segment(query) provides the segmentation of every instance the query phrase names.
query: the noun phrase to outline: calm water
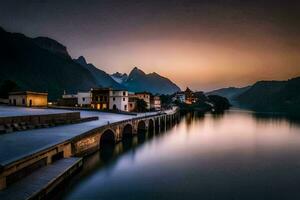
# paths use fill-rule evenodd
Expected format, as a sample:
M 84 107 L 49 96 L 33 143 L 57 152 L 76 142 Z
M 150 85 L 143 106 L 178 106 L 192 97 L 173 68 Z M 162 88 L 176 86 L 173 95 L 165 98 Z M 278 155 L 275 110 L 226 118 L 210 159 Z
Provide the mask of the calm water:
M 278 117 L 256 115 L 250 112 L 230 111 L 222 115 L 214 115 L 208 114 L 202 117 L 190 115 L 185 116 L 176 126 L 164 133 L 146 140 L 135 138 L 125 143 L 118 144 L 113 150 L 100 154 L 95 154 L 87 159 L 83 170 L 72 182 L 65 193 L 64 199 L 134 199 L 138 200 L 145 199 L 239 199 L 300 199 L 300 126 L 296 121 L 292 121 Z

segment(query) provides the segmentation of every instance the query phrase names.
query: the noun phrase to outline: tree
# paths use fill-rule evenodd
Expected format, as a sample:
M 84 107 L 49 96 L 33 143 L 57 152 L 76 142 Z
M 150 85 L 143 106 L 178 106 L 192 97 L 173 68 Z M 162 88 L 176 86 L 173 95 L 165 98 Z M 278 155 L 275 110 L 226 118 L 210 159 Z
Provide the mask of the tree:
M 142 99 L 137 99 L 136 104 L 136 111 L 139 112 L 146 112 L 147 110 L 147 103 Z
M 208 98 L 210 102 L 214 105 L 215 111 L 220 112 L 218 111 L 223 111 L 227 109 L 231 106 L 227 98 L 221 96 L 215 95 L 209 95 Z

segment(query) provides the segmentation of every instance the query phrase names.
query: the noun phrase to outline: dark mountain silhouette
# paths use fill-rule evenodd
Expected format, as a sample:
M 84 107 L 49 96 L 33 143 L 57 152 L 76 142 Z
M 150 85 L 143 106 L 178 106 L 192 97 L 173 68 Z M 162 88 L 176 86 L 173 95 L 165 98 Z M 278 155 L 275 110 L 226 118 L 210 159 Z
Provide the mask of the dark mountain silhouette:
M 300 108 L 300 76 L 286 81 L 260 81 L 256 83 L 243 93 L 239 95 L 235 98 L 241 105 L 251 108 L 255 110 L 277 112 L 285 112 L 299 114 Z
M 123 88 L 125 88 L 115 81 L 113 79 L 110 75 L 96 67 L 92 64 L 86 62 L 86 59 L 82 56 L 81 55 L 78 59 L 74 59 L 74 61 L 78 63 L 82 66 L 89 70 L 99 86 L 105 87 L 109 87 L 117 89 Z
M 138 92 L 146 91 L 155 94 L 172 94 L 178 91 L 180 91 L 180 88 L 174 83 L 168 79 L 159 75 L 160 74 L 154 73 L 146 74 L 141 70 L 136 67 L 130 72 L 125 82 L 123 82 L 123 84 L 129 91 Z
M 1 61 L 0 80 L 0 85 L 6 81 L 14 81 L 20 90 L 27 90 L 44 92 L 48 92 L 50 100 L 54 100 L 60 97 L 64 90 L 70 93 L 74 93 L 80 90 L 88 90 L 94 87 L 110 87 L 119 89 L 123 88 L 132 91 L 146 91 L 154 93 L 168 94 L 181 90 L 177 86 L 168 79 L 161 76 L 155 73 L 147 74 L 136 68 L 132 70 L 129 76 L 125 74 L 116 73 L 112 76 L 122 78 L 120 83 L 116 82 L 110 75 L 91 64 L 87 63 L 83 56 L 73 60 L 67 51 L 66 47 L 55 40 L 45 37 L 31 38 L 19 33 L 11 33 L 6 31 L 0 27 L 0 57 Z
M 211 91 L 206 93 L 206 95 L 218 95 L 224 97 L 225 97 L 231 101 L 232 101 L 239 95 L 243 93 L 251 87 L 252 86 L 248 86 L 240 88 L 234 87 L 223 88 Z
M 50 99 L 58 98 L 63 92 L 65 90 L 71 92 L 75 92 L 78 90 L 84 90 L 99 86 L 97 82 L 91 74 L 89 70 L 74 62 L 69 55 L 65 47 L 59 43 L 51 39 L 43 37 L 35 38 L 30 38 L 18 33 L 10 33 L 0 28 L 0 61 L 1 59 L 0 81 L 9 80 L 16 82 L 19 87 L 23 90 L 44 91 L 49 92 Z

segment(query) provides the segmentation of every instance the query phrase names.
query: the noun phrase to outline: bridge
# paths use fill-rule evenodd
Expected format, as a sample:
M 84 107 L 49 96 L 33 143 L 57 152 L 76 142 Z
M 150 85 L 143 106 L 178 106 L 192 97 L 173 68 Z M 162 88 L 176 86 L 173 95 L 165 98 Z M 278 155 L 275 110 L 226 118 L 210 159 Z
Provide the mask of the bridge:
M 114 144 L 132 136 L 145 134 L 154 135 L 164 131 L 178 122 L 180 116 L 177 109 L 172 109 L 162 112 L 146 113 L 135 115 L 122 115 L 105 113 L 88 111 L 80 111 L 81 116 L 86 117 L 97 116 L 98 120 L 81 123 L 41 129 L 29 130 L 5 134 L 0 135 L 0 191 L 0 195 L 1 199 L 11 195 L 14 197 L 19 196 L 31 198 L 34 193 L 36 199 L 46 195 L 50 192 L 61 182 L 82 166 L 82 157 L 103 148 L 107 145 Z M 43 179 L 39 180 L 42 184 L 37 184 L 34 188 L 30 187 L 32 180 L 32 176 L 36 178 L 43 177 Z
M 179 119 L 179 114 L 176 109 L 170 112 L 159 113 L 147 116 L 142 116 L 109 124 L 98 128 L 76 137 L 72 141 L 72 155 L 83 155 L 99 149 L 108 144 L 114 144 L 123 140 L 123 139 L 133 137 L 134 135 L 138 135 L 145 134 L 154 135 L 162 131 L 164 131 L 169 127 L 173 126 Z

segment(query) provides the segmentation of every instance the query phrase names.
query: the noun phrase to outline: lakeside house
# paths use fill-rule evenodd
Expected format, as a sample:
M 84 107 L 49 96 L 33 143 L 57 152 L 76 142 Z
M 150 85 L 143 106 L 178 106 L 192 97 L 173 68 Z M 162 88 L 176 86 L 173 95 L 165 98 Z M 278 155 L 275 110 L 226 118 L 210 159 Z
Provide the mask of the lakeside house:
M 173 102 L 176 101 L 180 103 L 191 104 L 196 103 L 198 99 L 197 94 L 194 92 L 188 87 L 187 87 L 185 91 L 177 92 L 172 99 Z
M 91 91 L 86 91 L 88 92 L 78 92 L 77 95 L 77 105 L 81 107 L 90 107 L 91 105 L 92 100 L 92 96 Z
M 77 105 L 77 101 L 78 97 L 77 94 L 67 94 L 64 90 L 64 94 L 63 94 L 61 99 L 58 99 L 57 104 L 59 106 L 74 107 Z
M 128 91 L 124 90 L 110 90 L 109 97 L 109 109 L 112 110 L 128 111 L 128 99 L 129 99 L 128 95 Z
M 162 110 L 161 109 L 161 100 L 159 96 L 155 95 L 151 95 L 150 100 L 150 109 L 156 111 Z
M 131 112 L 135 112 L 136 110 L 137 103 L 136 103 L 138 98 L 133 96 L 129 96 L 128 101 L 128 111 Z
M 145 101 L 147 105 L 146 109 L 150 110 L 150 99 L 151 93 L 147 92 L 137 92 L 135 93 L 130 95 L 130 97 L 137 97 L 135 98 L 143 100 Z
M 75 94 L 68 94 L 64 93 L 61 98 L 58 102 L 57 106 L 79 107 L 83 107 L 95 109 L 100 110 L 111 110 L 129 112 L 136 112 L 137 108 L 137 100 L 140 99 L 145 101 L 147 105 L 146 109 L 156 111 L 161 110 L 161 103 L 160 96 L 154 95 L 150 93 L 146 92 L 131 93 L 126 90 L 119 89 L 105 88 L 92 88 L 91 90 L 86 92 L 82 91 Z
M 101 110 L 105 110 L 109 109 L 109 102 L 110 88 L 94 88 L 92 89 L 91 90 L 91 107 L 95 109 Z
M 185 93 L 183 92 L 177 92 L 173 98 L 172 99 L 173 102 L 177 101 L 181 103 L 185 103 Z
M 9 93 L 9 99 L 8 101 L 9 105 L 19 106 L 32 107 L 43 107 L 47 106 L 48 102 L 48 93 L 44 93 L 28 91 L 22 91 L 18 92 L 13 92 Z
M 188 86 L 184 92 L 185 96 L 185 103 L 187 104 L 191 104 L 196 103 L 197 99 L 196 95 L 193 91 L 189 89 L 189 88 Z

